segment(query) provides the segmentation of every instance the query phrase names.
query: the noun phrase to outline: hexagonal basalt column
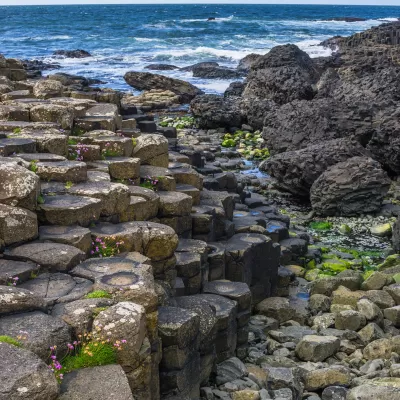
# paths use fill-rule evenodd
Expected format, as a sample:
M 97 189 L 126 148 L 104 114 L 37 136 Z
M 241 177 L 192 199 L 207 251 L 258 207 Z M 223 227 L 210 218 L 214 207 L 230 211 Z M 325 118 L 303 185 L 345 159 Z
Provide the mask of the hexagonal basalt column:
M 116 300 L 123 301 L 132 301 L 144 306 L 147 312 L 151 312 L 156 309 L 158 300 L 154 287 L 154 279 L 152 273 L 152 268 L 150 265 L 142 264 L 141 260 L 146 262 L 146 258 L 136 253 L 130 253 L 125 257 L 100 258 L 90 259 L 82 263 L 72 270 L 72 274 L 76 276 L 94 281 L 94 290 L 103 290 L 112 294 Z
M 57 195 L 55 196 L 44 196 L 44 203 L 39 205 L 37 213 L 39 220 L 43 223 L 53 225 L 60 225 L 67 226 L 77 224 L 83 226 L 89 226 L 90 223 L 99 220 L 101 210 L 103 207 L 103 202 L 99 199 L 81 196 L 61 195 Z

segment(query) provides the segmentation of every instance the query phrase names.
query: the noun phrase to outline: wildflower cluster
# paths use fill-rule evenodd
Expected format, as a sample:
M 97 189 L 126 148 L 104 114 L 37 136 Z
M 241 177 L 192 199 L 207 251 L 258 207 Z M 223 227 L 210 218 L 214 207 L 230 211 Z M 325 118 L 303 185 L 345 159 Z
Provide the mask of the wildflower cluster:
M 125 242 L 121 240 L 117 240 L 113 235 L 108 237 L 100 238 L 93 239 L 92 245 L 91 256 L 97 258 L 107 257 L 111 257 L 115 256 L 121 252 L 121 248 L 124 243 Z
M 145 178 L 144 178 L 140 184 L 140 186 L 151 190 L 156 191 L 158 190 L 158 186 L 159 180 L 160 179 L 152 178 L 149 176 Z
M 70 160 L 83 161 L 84 159 L 85 154 L 89 151 L 89 149 L 86 144 L 81 143 L 77 143 L 74 148 L 69 148 L 69 153 L 68 157 Z
M 118 147 L 118 143 L 111 144 L 110 142 L 107 142 L 101 152 L 102 158 L 104 159 L 107 157 L 116 157 L 121 155 Z
M 72 343 L 67 343 L 67 354 L 59 360 L 57 354 L 57 346 L 50 347 L 50 351 L 48 368 L 52 371 L 59 382 L 64 379 L 64 374 L 72 371 L 76 369 L 112 364 L 116 363 L 117 359 L 116 353 L 122 350 L 127 341 L 125 339 L 113 341 L 102 332 L 102 326 L 98 325 L 93 332 L 87 332 L 78 335 L 77 340 Z
M 8 276 L 8 274 L 6 274 L 6 278 L 5 283 L 7 286 L 17 286 L 19 279 L 19 277 L 17 276 Z

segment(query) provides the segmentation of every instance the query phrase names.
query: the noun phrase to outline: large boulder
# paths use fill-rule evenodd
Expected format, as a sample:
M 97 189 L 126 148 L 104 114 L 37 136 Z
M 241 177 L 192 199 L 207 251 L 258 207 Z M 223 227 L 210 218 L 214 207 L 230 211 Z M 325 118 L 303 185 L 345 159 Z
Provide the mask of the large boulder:
M 251 67 L 259 61 L 263 56 L 259 54 L 251 53 L 240 60 L 238 65 L 237 68 L 238 71 L 244 74 L 246 74 L 250 71 Z
M 315 91 L 313 85 L 317 82 L 319 75 L 309 55 L 301 50 L 295 45 L 289 44 L 275 47 L 268 53 L 260 58 L 252 64 L 250 72 L 247 79 L 247 85 L 243 95 L 246 97 L 256 97 L 272 100 L 279 104 L 284 104 L 297 99 L 311 100 L 315 95 Z
M 153 74 L 145 72 L 127 72 L 124 77 L 125 81 L 131 86 L 139 90 L 147 90 L 156 89 L 169 90 L 180 96 L 181 103 L 188 103 L 196 96 L 203 93 L 202 91 L 193 85 L 187 82 L 157 74 Z
M 325 215 L 356 215 L 378 211 L 387 192 L 390 186 L 390 180 L 378 162 L 366 157 L 354 157 L 335 165 L 326 170 L 314 183 L 311 188 L 310 195 L 311 203 L 313 208 L 318 214 Z
M 190 104 L 192 113 L 197 119 L 200 128 L 207 129 L 236 127 L 240 127 L 243 122 L 244 122 L 239 101 L 234 97 L 225 97 L 217 95 L 203 95 L 195 98 Z
M 0 353 L 2 361 L 0 365 L 0 400 L 18 400 L 22 399 L 37 400 L 53 400 L 57 399 L 59 390 L 57 380 L 46 364 L 37 356 L 29 351 L 7 343 L 0 343 Z
M 271 157 L 265 161 L 260 166 L 260 170 L 264 171 L 276 179 L 278 186 L 282 189 L 297 195 L 308 197 L 312 185 L 318 177 L 330 167 L 340 162 L 356 156 L 365 156 L 369 153 L 357 142 L 353 142 L 348 139 L 336 139 L 310 146 L 302 150 L 284 152 Z
M 346 103 L 339 100 L 328 98 L 330 99 L 297 100 L 279 107 L 274 103 L 265 101 L 260 103 L 249 102 L 247 106 L 247 114 L 259 124 L 261 118 L 264 117 L 264 123 L 263 136 L 269 149 L 274 153 L 300 149 L 329 140 L 340 138 L 354 138 L 362 144 L 367 144 L 374 131 L 373 117 L 374 113 L 373 105 L 362 103 Z M 254 126 L 253 121 L 248 121 Z

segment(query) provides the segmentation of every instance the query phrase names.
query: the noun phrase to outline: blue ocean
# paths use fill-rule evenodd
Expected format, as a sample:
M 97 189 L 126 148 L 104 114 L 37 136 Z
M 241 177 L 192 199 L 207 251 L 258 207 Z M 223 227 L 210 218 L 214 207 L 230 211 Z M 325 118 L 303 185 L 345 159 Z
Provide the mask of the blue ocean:
M 400 7 L 372 6 L 267 5 L 192 5 L 80 5 L 58 6 L 0 6 L 0 52 L 9 57 L 57 62 L 62 65 L 62 72 L 77 74 L 99 79 L 106 83 L 102 86 L 125 90 L 132 90 L 123 80 L 124 73 L 130 70 L 143 71 L 145 66 L 152 63 L 167 63 L 181 67 L 204 61 L 214 61 L 226 66 L 235 67 L 240 59 L 251 53 L 263 54 L 276 45 L 294 43 L 313 57 L 330 55 L 330 51 L 319 46 L 320 41 L 336 35 L 349 35 L 400 17 Z M 223 80 L 209 80 L 193 78 L 190 72 L 175 70 L 161 73 L 189 81 L 209 93 L 222 93 L 231 82 Z M 53 52 L 60 49 L 66 50 L 81 49 L 89 51 L 93 57 L 81 59 L 60 59 L 52 57 Z M 366 20 L 357 22 L 346 22 L 332 20 L 340 17 L 358 17 Z M 45 74 L 55 72 L 46 70 Z

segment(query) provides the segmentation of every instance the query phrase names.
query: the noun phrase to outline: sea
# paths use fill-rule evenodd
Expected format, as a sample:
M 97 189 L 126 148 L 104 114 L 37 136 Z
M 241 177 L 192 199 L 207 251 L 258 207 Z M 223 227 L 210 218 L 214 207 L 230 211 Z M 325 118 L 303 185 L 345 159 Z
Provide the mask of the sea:
M 293 43 L 313 57 L 328 56 L 331 51 L 320 46 L 320 41 L 337 35 L 346 36 L 389 21 L 396 21 L 400 16 L 400 7 L 392 6 L 258 5 L 249 4 L 221 5 L 189 4 L 179 5 L 76 5 L 54 6 L 0 6 L 0 52 L 9 58 L 34 59 L 61 64 L 62 69 L 58 71 L 98 79 L 105 83 L 100 86 L 126 91 L 133 91 L 124 81 L 123 76 L 127 71 L 147 71 L 144 66 L 155 63 L 171 64 L 181 67 L 204 61 L 215 61 L 224 66 L 235 68 L 240 59 L 251 53 L 265 54 L 274 46 Z M 222 93 L 232 81 L 194 78 L 190 72 L 175 70 L 156 72 L 191 82 L 208 93 Z M 79 59 L 53 57 L 54 50 L 69 50 L 83 49 L 91 53 L 92 57 Z M 334 18 L 353 17 L 366 19 L 358 22 L 335 21 Z M 44 75 L 56 72 L 44 70 Z

